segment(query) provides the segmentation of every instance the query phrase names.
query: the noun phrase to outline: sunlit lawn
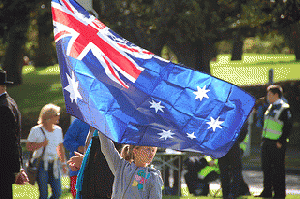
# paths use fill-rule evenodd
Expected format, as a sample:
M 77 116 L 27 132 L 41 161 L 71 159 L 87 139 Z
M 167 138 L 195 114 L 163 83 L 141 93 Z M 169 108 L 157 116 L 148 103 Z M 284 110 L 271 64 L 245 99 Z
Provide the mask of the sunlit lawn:
M 34 186 L 29 184 L 25 185 L 13 185 L 13 191 L 14 199 L 38 199 L 39 197 L 39 192 L 37 182 Z M 69 177 L 63 177 L 61 178 L 62 188 L 62 199 L 72 199 L 72 196 L 69 190 L 69 187 L 70 181 Z M 51 188 L 49 184 L 48 187 L 48 191 L 50 197 L 51 192 Z
M 36 183 L 34 186 L 30 185 L 13 185 L 14 199 L 38 199 L 39 195 L 38 186 Z M 185 187 L 183 188 L 182 189 L 182 195 L 184 195 L 180 197 L 178 196 L 163 196 L 163 199 L 199 199 L 203 198 L 207 199 L 212 198 L 222 198 L 221 191 L 214 197 L 212 196 L 216 193 L 217 189 L 215 189 L 211 190 L 211 196 L 205 197 L 196 197 L 188 193 L 188 189 Z M 72 195 L 69 191 L 69 184 L 70 182 L 68 177 L 62 177 L 62 195 L 61 199 L 72 199 Z M 300 196 L 298 195 L 289 195 L 285 198 L 288 199 L 295 199 L 300 198 Z M 245 196 L 239 198 L 250 199 L 255 199 L 252 192 L 252 196 Z M 49 197 L 51 190 L 49 185 L 49 187 Z
M 219 55 L 216 62 L 211 62 L 211 74 L 216 77 L 237 85 L 248 85 L 265 84 L 268 82 L 269 70 L 272 68 L 274 71 L 274 82 L 286 80 L 291 80 L 300 79 L 300 62 L 295 62 L 295 55 L 284 55 L 280 54 L 276 55 L 268 54 L 243 54 L 243 60 L 239 61 L 230 61 L 230 55 Z

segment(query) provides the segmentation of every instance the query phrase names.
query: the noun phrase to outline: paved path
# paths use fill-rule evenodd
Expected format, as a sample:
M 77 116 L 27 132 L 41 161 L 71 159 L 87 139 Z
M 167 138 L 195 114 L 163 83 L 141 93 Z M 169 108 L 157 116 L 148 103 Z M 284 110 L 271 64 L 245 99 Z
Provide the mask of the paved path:
M 249 170 L 247 171 L 243 171 L 243 174 L 245 182 L 250 186 L 250 191 L 256 193 L 260 194 L 260 193 L 262 190 L 263 179 L 263 175 L 262 171 L 253 171 Z M 286 177 L 286 184 L 287 194 L 299 194 L 300 196 L 300 175 L 291 174 L 287 174 Z
M 253 195 L 259 195 L 261 192 L 263 188 L 262 186 L 263 182 L 263 175 L 262 171 L 248 170 L 244 170 L 243 173 L 244 178 L 245 182 L 249 185 L 250 191 Z M 287 174 L 286 177 L 286 193 L 290 195 L 300 195 L 300 175 L 296 174 Z M 213 189 L 219 189 L 220 187 L 220 180 L 213 182 L 210 184 L 210 188 Z M 182 179 L 182 186 L 184 187 L 188 186 L 185 183 L 184 179 Z

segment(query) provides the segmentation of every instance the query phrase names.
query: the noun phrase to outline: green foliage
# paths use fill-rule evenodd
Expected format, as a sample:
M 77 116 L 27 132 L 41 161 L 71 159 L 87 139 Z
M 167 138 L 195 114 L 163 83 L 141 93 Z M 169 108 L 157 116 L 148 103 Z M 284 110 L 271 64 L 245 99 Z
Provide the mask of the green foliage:
M 231 54 L 233 46 L 233 43 L 229 41 L 225 40 L 224 40 L 220 42 L 218 42 L 216 43 L 217 53 L 217 54 L 221 55 L 222 54 Z
M 286 43 L 284 37 L 284 36 L 278 34 L 278 33 L 274 31 L 267 34 L 259 34 L 254 38 L 246 38 L 244 42 L 244 46 L 243 51 L 245 53 L 249 53 L 268 54 L 276 54 L 285 53 Z
M 258 32 L 262 27 L 263 29 L 262 24 L 264 24 L 267 20 L 268 22 L 271 18 L 270 16 L 262 11 L 264 4 L 259 0 L 253 0 L 251 1 L 247 1 L 247 4 L 243 4 L 241 7 L 242 9 L 240 20 L 235 23 L 236 27 L 245 27 L 247 26 L 251 28 L 258 28 Z
M 264 2 L 262 8 L 262 12 L 270 16 L 268 22 L 267 22 L 270 27 L 278 29 L 281 29 L 289 27 L 292 24 L 298 23 L 300 19 L 300 15 L 299 11 L 300 7 L 300 1 L 298 0 L 281 0 L 283 1 L 273 0 L 275 1 Z M 262 3 L 261 0 L 260 3 Z
M 4 56 L 6 47 L 7 47 L 7 43 L 2 40 L 4 39 L 0 38 L 0 64 L 1 62 L 1 57 Z
M 103 16 L 103 22 L 105 23 L 113 29 L 119 26 L 126 28 L 130 27 L 131 28 L 136 27 L 140 30 L 138 31 L 151 37 L 152 34 L 156 34 L 160 35 L 165 34 L 172 36 L 178 43 L 189 41 L 193 42 L 200 39 L 204 40 L 208 38 L 215 39 L 220 36 L 218 32 L 221 29 L 228 29 L 229 25 L 237 19 L 236 15 L 240 10 L 240 1 L 236 0 L 235 1 L 227 0 L 212 1 L 208 0 L 178 0 L 174 1 L 162 0 L 154 0 L 153 3 L 143 3 L 143 1 L 138 1 L 126 0 L 124 1 L 114 1 L 112 4 L 116 5 L 109 12 L 109 14 L 114 13 L 114 16 L 110 18 Z M 94 8 L 97 10 L 105 9 L 104 4 L 100 4 L 98 8 Z
M 162 50 L 161 55 L 161 57 L 167 60 L 169 60 L 173 62 L 174 63 L 179 63 L 178 60 L 177 56 L 176 56 L 172 50 L 167 46 L 165 45 Z

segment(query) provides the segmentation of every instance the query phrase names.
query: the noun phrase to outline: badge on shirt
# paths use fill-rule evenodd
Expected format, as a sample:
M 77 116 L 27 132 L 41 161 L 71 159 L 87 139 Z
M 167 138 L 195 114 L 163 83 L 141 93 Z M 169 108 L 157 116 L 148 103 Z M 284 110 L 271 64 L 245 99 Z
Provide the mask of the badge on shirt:
M 147 177 L 146 174 L 144 170 L 140 170 L 136 173 L 138 174 L 135 174 L 135 179 L 132 185 L 133 186 L 138 186 L 138 190 L 143 189 L 143 185 L 147 182 L 147 178 L 148 180 L 150 176 L 150 173 L 148 173 Z

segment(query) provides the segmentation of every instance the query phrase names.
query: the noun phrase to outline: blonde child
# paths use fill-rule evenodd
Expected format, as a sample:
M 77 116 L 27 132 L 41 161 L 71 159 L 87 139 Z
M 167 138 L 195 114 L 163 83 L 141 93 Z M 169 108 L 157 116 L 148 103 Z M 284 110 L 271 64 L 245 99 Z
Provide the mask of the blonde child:
M 130 199 L 134 198 L 139 199 L 162 199 L 162 189 L 163 183 L 160 171 L 153 168 L 148 167 L 156 153 L 158 147 L 143 146 L 139 146 L 127 145 L 121 150 L 121 156 L 116 149 L 112 141 L 107 138 L 99 131 L 99 136 L 101 144 L 101 149 L 111 170 L 115 177 L 113 187 L 112 199 Z

